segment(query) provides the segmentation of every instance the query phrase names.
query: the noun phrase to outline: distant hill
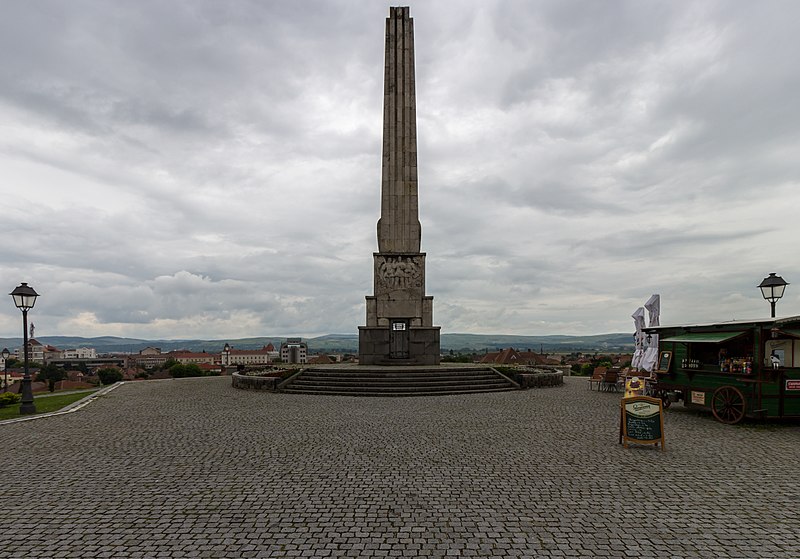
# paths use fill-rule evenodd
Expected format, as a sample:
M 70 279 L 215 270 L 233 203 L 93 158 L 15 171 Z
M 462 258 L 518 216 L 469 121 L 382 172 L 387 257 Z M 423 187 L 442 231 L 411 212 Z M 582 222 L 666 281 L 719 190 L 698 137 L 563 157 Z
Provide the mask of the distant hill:
M 60 349 L 83 347 L 94 347 L 98 353 L 123 352 L 136 353 L 147 347 L 154 347 L 159 348 L 164 352 L 184 349 L 194 351 L 198 351 L 220 352 L 226 342 L 239 349 L 258 349 L 272 342 L 277 349 L 286 337 L 264 338 L 248 338 L 236 340 L 152 340 L 116 337 L 109 336 L 88 338 L 64 336 L 35 336 L 40 343 L 52 345 Z M 21 347 L 23 340 L 19 338 L 0 338 L 0 346 L 12 348 Z
M 454 333 L 441 335 L 442 351 L 480 352 L 509 347 L 549 352 L 593 351 L 606 352 L 629 352 L 633 350 L 633 338 L 631 333 L 619 333 L 584 336 L 552 335 L 548 336 L 526 336 L 483 334 L 465 334 Z M 147 347 L 156 347 L 165 352 L 182 349 L 196 351 L 219 352 L 226 342 L 238 349 L 257 349 L 271 343 L 278 349 L 286 337 L 258 337 L 230 340 L 150 340 L 107 336 L 90 338 L 63 336 L 37 336 L 37 341 L 63 349 L 82 347 L 94 347 L 99 353 L 122 352 L 135 353 Z M 330 334 L 317 337 L 304 339 L 313 353 L 358 353 L 358 334 Z M 17 348 L 22 345 L 22 338 L 0 338 L 0 347 Z
M 441 344 L 443 349 L 477 351 L 513 347 L 517 349 L 529 349 L 533 351 L 558 352 L 583 351 L 633 351 L 633 333 L 614 333 L 587 336 L 552 335 L 540 336 L 493 335 L 473 334 L 441 334 Z

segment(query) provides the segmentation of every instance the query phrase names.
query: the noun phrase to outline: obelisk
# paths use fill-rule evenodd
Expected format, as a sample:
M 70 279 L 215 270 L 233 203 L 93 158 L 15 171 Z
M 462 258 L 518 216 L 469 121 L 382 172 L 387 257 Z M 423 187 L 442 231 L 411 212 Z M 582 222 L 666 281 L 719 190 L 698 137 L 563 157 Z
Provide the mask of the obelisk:
M 433 326 L 433 296 L 425 296 L 425 253 L 420 252 L 421 228 L 418 217 L 418 193 L 413 19 L 409 15 L 409 7 L 391 7 L 386 23 L 383 142 L 381 192 L 381 215 L 377 226 L 378 252 L 374 254 L 374 295 L 366 297 L 366 326 L 359 327 L 359 363 L 363 365 L 437 365 L 440 359 L 440 328 Z

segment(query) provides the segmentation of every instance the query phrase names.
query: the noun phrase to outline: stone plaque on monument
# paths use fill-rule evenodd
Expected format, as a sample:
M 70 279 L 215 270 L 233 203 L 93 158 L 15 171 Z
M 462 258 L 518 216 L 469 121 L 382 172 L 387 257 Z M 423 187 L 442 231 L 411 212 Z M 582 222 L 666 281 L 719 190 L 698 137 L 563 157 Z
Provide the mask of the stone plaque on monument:
M 420 252 L 421 228 L 418 217 L 416 115 L 413 20 L 410 16 L 408 7 L 391 7 L 386 23 L 386 34 L 381 199 L 381 213 L 377 228 L 378 252 L 374 254 L 374 295 L 366 297 L 366 326 L 359 327 L 359 363 L 367 365 L 395 364 L 437 365 L 440 359 L 440 327 L 433 326 L 433 296 L 425 296 L 425 253 Z

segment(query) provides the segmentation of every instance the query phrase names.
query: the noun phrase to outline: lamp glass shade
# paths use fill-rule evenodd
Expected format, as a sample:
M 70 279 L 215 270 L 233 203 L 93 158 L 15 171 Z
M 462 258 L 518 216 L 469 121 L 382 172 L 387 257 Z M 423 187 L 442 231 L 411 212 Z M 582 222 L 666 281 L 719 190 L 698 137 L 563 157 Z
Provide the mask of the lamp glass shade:
M 23 283 L 12 291 L 10 295 L 12 296 L 16 307 L 21 310 L 26 311 L 34 307 L 38 294 L 35 290 L 23 282 Z
M 778 276 L 774 273 L 770 273 L 768 277 L 763 280 L 758 286 L 761 290 L 763 298 L 771 302 L 775 302 L 783 296 L 785 288 L 788 284 L 782 277 Z
M 4 348 L 0 353 L 0 357 L 1 355 L 5 361 L 6 360 L 8 359 L 10 355 L 10 350 L 9 352 L 8 348 Z

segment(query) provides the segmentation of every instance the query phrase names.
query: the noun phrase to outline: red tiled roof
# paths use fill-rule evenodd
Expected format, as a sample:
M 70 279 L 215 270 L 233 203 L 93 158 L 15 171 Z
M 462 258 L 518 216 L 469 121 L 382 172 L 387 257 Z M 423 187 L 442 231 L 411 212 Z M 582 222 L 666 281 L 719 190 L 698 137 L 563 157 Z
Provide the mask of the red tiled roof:
M 169 356 L 175 358 L 213 358 L 212 355 L 205 352 L 176 351 L 172 351 L 167 354 Z
M 312 358 L 307 362 L 310 364 L 332 364 L 335 362 L 329 356 L 325 355 L 320 355 Z
M 530 351 L 520 352 L 512 348 L 507 348 L 497 352 L 488 353 L 484 355 L 480 362 L 483 363 L 506 364 L 543 365 L 558 365 L 560 362 L 546 357 L 543 355 Z
M 251 350 L 241 350 L 231 349 L 230 352 L 231 355 L 267 355 L 269 352 L 269 350 L 262 348 L 263 349 Z
M 501 354 L 498 352 L 489 352 L 491 353 L 487 353 L 481 358 L 480 363 L 494 363 L 496 358 Z

